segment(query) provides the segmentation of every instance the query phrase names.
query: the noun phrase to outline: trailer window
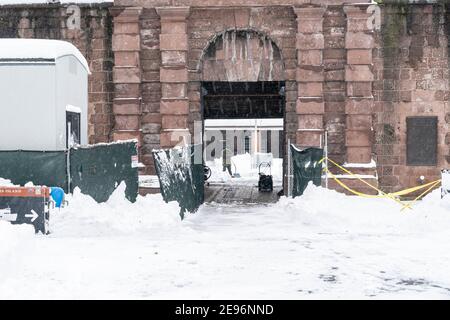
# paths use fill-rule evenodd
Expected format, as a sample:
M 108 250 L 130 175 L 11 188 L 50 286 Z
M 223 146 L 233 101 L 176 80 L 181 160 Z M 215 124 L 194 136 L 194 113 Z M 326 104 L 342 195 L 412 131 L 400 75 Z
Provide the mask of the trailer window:
M 74 145 L 79 144 L 80 144 L 80 113 L 67 111 L 66 114 L 66 148 L 68 148 Z

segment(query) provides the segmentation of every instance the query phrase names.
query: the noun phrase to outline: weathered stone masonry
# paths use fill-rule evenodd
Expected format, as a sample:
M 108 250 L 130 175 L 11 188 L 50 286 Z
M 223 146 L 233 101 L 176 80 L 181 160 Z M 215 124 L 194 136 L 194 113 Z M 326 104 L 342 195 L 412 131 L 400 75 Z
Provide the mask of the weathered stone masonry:
M 111 4 L 79 5 L 55 5 L 47 4 L 43 5 L 20 5 L 0 6 L 0 38 L 32 38 L 59 39 L 71 42 L 81 51 L 88 61 L 92 73 L 89 79 L 89 143 L 106 142 L 111 140 L 111 132 L 113 124 L 112 109 L 112 99 L 113 95 L 112 76 L 113 57 L 111 48 L 112 30 L 112 21 L 108 10 Z
M 427 182 L 440 178 L 440 169 L 449 166 L 449 99 L 449 57 L 448 53 L 449 17 L 450 12 L 445 0 L 434 4 L 410 5 L 404 4 L 382 6 L 382 25 L 381 32 L 376 34 L 376 47 L 373 52 L 374 57 L 375 77 L 373 88 L 374 100 L 373 124 L 374 128 L 373 151 L 376 156 L 379 183 L 386 191 L 393 191 L 418 184 L 420 175 L 425 176 Z M 438 116 L 438 153 L 436 166 L 407 166 L 406 161 L 406 120 L 407 116 Z
M 448 35 L 450 30 L 450 13 L 444 0 L 434 4 L 407 4 L 403 1 L 377 6 L 360 0 L 350 1 L 262 0 L 240 1 L 184 0 L 172 1 L 116 0 L 114 4 L 0 6 L 0 37 L 26 37 L 62 39 L 73 42 L 87 58 L 91 66 L 89 135 L 91 143 L 131 138 L 140 140 L 140 161 L 146 165 L 141 174 L 154 174 L 151 149 L 174 146 L 179 139 L 193 138 L 194 121 L 202 119 L 201 100 L 201 80 L 254 81 L 256 67 L 271 65 L 271 74 L 261 70 L 259 80 L 285 81 L 285 138 L 300 146 L 319 146 L 319 136 L 328 131 L 329 157 L 340 163 L 367 164 L 351 168 L 356 173 L 375 176 L 366 180 L 388 192 L 419 184 L 418 176 L 425 175 L 425 182 L 438 178 L 440 168 L 448 167 L 450 159 L 448 124 L 450 120 Z M 436 166 L 412 166 L 406 164 L 406 116 L 438 116 L 438 161 Z M 259 37 L 267 42 L 253 65 L 238 57 L 231 61 L 225 49 L 216 44 L 231 37 L 239 37 L 238 32 L 248 32 L 248 44 Z M 374 192 L 355 180 L 348 179 L 347 184 L 366 192 Z M 373 159 L 377 164 L 376 168 L 367 165 Z
M 116 1 L 116 7 L 126 10 L 147 10 L 158 15 L 160 24 L 141 24 L 141 34 L 152 35 L 155 47 L 159 44 L 160 61 L 159 78 L 151 85 L 155 92 L 148 93 L 141 80 L 142 95 L 151 95 L 155 113 L 151 118 L 152 129 L 147 127 L 142 135 L 142 155 L 151 168 L 150 150 L 156 146 L 167 147 L 175 145 L 179 140 L 172 138 L 193 135 L 193 121 L 202 119 L 200 100 L 201 96 L 200 88 L 201 80 L 211 80 L 205 66 L 218 73 L 218 79 L 230 81 L 251 81 L 251 76 L 246 78 L 243 74 L 253 71 L 242 68 L 240 78 L 230 78 L 229 73 L 234 64 L 228 64 L 228 70 L 222 70 L 204 61 L 206 52 L 214 41 L 232 30 L 256 33 L 269 38 L 280 51 L 283 69 L 281 78 L 286 84 L 285 137 L 300 146 L 320 146 L 320 137 L 326 129 L 329 134 L 330 156 L 340 162 L 370 162 L 372 154 L 370 136 L 372 105 L 371 87 L 373 78 L 371 67 L 372 62 L 373 30 L 366 30 L 361 22 L 370 15 L 365 11 L 369 5 L 341 5 L 335 1 L 326 1 L 320 5 L 296 3 L 281 5 L 274 1 L 243 6 L 231 3 L 218 5 L 205 1 L 185 1 L 174 7 L 162 1 L 150 4 L 140 1 Z M 148 70 L 155 65 L 154 61 L 141 61 L 141 71 Z M 354 57 L 358 55 L 367 54 L 366 61 L 359 61 Z M 375 173 L 374 169 L 361 169 L 359 173 Z M 352 52 L 347 60 L 347 51 L 351 48 Z M 156 70 L 152 69 L 151 76 L 156 77 Z M 161 96 L 156 96 L 159 84 Z M 242 63 L 235 61 L 235 65 L 246 65 Z M 159 141 L 156 133 L 160 129 Z M 156 110 L 159 97 L 159 110 Z M 376 179 L 371 183 L 378 184 Z

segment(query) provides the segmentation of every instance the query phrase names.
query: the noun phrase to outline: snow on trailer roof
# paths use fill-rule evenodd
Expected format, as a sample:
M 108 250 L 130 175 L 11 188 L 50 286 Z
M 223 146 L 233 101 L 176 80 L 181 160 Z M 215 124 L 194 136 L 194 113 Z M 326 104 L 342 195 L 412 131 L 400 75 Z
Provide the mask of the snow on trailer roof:
M 0 39 L 0 60 L 5 61 L 24 61 L 37 60 L 55 60 L 61 57 L 69 55 L 75 56 L 88 72 L 90 74 L 89 66 L 85 58 L 81 53 L 74 45 L 67 41 L 43 39 Z

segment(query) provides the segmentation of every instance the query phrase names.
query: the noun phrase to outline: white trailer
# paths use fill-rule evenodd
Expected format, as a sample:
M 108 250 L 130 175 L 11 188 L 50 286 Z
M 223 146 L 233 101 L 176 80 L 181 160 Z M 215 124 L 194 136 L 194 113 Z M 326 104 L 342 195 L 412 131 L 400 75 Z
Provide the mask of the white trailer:
M 88 143 L 88 81 L 89 67 L 86 60 L 77 48 L 68 42 L 56 40 L 32 39 L 0 39 L 0 150 L 40 150 L 53 151 L 66 149 L 72 142 L 83 145 Z

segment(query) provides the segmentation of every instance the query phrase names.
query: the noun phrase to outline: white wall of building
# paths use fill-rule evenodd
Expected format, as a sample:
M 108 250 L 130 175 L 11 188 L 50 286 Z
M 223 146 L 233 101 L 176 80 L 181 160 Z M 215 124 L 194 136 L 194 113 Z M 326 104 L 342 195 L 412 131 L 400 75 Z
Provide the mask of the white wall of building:
M 64 149 L 66 145 L 66 108 L 68 105 L 76 107 L 81 110 L 81 137 L 80 144 L 84 145 L 88 143 L 88 79 L 86 71 L 81 63 L 73 56 L 69 55 L 70 56 L 64 56 L 56 60 L 57 65 L 56 70 L 56 102 L 57 116 L 56 121 L 57 127 L 56 131 L 58 132 L 57 143 L 58 148 Z
M 49 151 L 66 149 L 66 109 L 69 105 L 71 110 L 81 110 L 80 144 L 88 144 L 88 81 L 89 67 L 86 60 L 77 48 L 70 43 L 65 41 L 40 39 L 0 39 L 0 150 L 44 150 Z
M 254 156 L 257 153 L 264 153 L 271 152 L 275 158 L 283 157 L 280 148 L 280 139 L 283 133 L 283 118 L 275 118 L 273 119 L 208 119 L 204 121 L 204 137 L 206 145 L 206 160 L 210 160 L 215 157 L 220 157 L 223 146 L 223 141 L 228 142 L 226 147 L 237 154 L 243 154 L 247 152 Z M 248 145 L 246 148 L 246 138 L 248 141 Z M 270 144 L 270 150 L 268 150 L 268 144 Z M 216 152 L 211 151 L 216 149 Z
M 38 64 L 22 63 L 20 64 L 12 63 L 10 64 L 0 64 L 0 150 L 15 150 L 19 149 L 26 150 L 56 150 L 58 146 L 55 138 L 56 126 L 56 120 L 55 107 L 56 103 L 55 90 L 56 85 L 55 76 L 56 68 L 54 64 Z

